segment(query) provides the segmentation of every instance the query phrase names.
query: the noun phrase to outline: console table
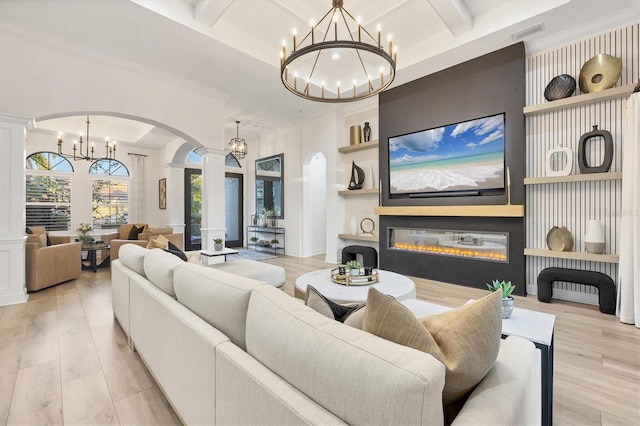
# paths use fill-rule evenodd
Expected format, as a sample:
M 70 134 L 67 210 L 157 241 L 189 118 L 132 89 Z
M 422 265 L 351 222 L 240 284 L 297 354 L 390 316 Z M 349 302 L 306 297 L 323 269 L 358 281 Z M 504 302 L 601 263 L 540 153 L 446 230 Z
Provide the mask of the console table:
M 259 251 L 267 251 L 271 252 L 275 255 L 285 255 L 285 228 L 281 227 L 277 227 L 247 226 L 247 236 L 248 240 L 247 244 L 248 248 L 253 247 L 254 250 Z M 271 243 L 277 239 L 278 243 Z
M 511 318 L 502 320 L 502 333 L 503 337 L 511 335 L 522 337 L 534 343 L 541 353 L 541 364 L 542 418 L 541 425 L 552 425 L 553 391 L 553 373 L 554 357 L 553 352 L 555 315 L 523 309 L 515 307 Z M 415 299 L 411 299 L 400 302 L 420 318 L 441 313 L 452 309 L 451 308 Z

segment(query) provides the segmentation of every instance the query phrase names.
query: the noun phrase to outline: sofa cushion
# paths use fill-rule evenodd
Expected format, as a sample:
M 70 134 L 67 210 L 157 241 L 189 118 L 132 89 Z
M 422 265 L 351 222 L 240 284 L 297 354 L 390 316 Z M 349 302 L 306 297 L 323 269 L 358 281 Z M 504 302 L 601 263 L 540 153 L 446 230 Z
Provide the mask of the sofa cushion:
M 175 297 L 176 295 L 174 288 L 174 276 L 173 272 L 175 267 L 180 264 L 184 263 L 184 261 L 173 255 L 161 249 L 150 249 L 144 257 L 144 268 L 147 279 L 170 296 Z
M 363 317 L 360 315 L 355 314 L 365 308 L 365 304 L 347 305 L 340 305 L 326 298 L 316 289 L 310 285 L 306 288 L 305 304 L 323 315 L 329 318 L 349 325 L 349 320 L 353 317 Z
M 144 269 L 144 258 L 148 251 L 148 250 L 144 248 L 134 244 L 129 243 L 121 246 L 118 251 L 118 257 L 124 265 L 135 271 L 137 273 L 145 277 L 146 277 Z
M 155 238 L 159 235 L 166 234 L 173 234 L 173 228 L 169 227 L 162 227 L 156 228 L 146 227 L 144 231 L 138 236 L 139 239 L 148 240 Z
M 265 284 L 262 282 L 199 265 L 179 261 L 180 265 L 176 266 L 174 273 L 174 286 L 178 301 L 195 313 L 214 327 L 229 337 L 232 342 L 245 350 L 245 329 L 247 308 L 251 290 Z
M 270 286 L 261 286 L 252 291 L 247 315 L 246 332 L 247 352 L 290 384 L 348 424 L 443 424 L 441 395 L 444 382 L 444 366 L 428 354 L 395 344 L 351 327 L 347 327 L 316 312 L 299 301 L 281 291 Z
M 364 314 L 363 329 L 391 341 L 429 353 L 444 364 L 446 368 L 445 385 L 442 398 L 445 405 L 453 403 L 467 395 L 483 378 L 494 364 L 499 350 L 502 326 L 501 313 L 501 292 L 494 292 L 476 301 L 444 313 L 423 318 L 418 320 L 410 310 L 390 296 L 371 288 L 368 293 L 367 308 Z

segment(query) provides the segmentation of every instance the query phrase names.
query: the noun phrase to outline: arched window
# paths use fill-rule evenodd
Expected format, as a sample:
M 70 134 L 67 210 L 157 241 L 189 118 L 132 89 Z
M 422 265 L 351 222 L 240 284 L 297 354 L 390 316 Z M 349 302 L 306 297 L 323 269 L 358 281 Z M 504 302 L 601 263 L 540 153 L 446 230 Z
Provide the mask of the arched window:
M 194 150 L 192 150 L 187 156 L 185 160 L 188 163 L 201 164 L 202 162 L 202 156 Z
M 239 162 L 235 156 L 233 154 L 229 153 L 225 158 L 225 166 L 230 167 L 242 168 Z
M 26 226 L 43 226 L 48 230 L 67 230 L 71 221 L 71 174 L 74 168 L 67 159 L 52 152 L 38 152 L 27 156 L 25 165 L 26 169 L 25 179 L 26 183 Z
M 96 161 L 90 166 L 89 173 L 92 177 L 92 219 L 94 224 L 98 224 L 105 228 L 115 228 L 122 224 L 128 223 L 128 213 L 129 201 L 128 197 L 129 181 L 129 172 L 125 165 L 118 160 L 108 159 L 102 159 Z

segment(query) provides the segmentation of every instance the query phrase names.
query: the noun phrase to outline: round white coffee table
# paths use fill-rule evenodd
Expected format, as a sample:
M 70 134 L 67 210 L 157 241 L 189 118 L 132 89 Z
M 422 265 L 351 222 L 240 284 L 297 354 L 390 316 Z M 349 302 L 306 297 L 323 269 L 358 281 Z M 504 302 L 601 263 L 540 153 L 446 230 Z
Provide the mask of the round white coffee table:
M 383 270 L 378 270 L 379 276 L 379 281 L 373 284 L 367 285 L 353 285 L 347 286 L 335 283 L 331 279 L 331 269 L 324 269 L 307 273 L 300 276 L 296 279 L 295 285 L 295 289 L 305 295 L 308 284 L 317 289 L 323 296 L 337 303 L 361 303 L 366 301 L 369 288 L 372 287 L 383 293 L 388 294 L 394 297 L 398 300 L 413 299 L 416 297 L 416 290 L 414 282 L 407 277 L 397 273 Z

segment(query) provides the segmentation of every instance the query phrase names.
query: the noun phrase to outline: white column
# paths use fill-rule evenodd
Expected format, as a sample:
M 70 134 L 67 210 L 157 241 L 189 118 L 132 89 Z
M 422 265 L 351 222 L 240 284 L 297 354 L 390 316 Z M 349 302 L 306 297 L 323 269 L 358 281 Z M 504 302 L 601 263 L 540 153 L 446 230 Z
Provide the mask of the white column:
M 167 184 L 167 198 L 168 220 L 167 226 L 171 227 L 174 233 L 181 233 L 184 235 L 185 226 L 184 205 L 184 198 L 185 194 L 184 189 L 184 176 L 185 164 L 166 163 L 162 166 L 166 168 Z
M 196 150 L 202 157 L 202 222 L 201 226 L 202 244 L 202 249 L 213 249 L 213 238 L 219 237 L 225 239 L 225 160 L 227 152 L 225 150 L 204 147 Z
M 25 197 L 25 174 L 26 134 L 27 128 L 32 128 L 34 124 L 29 118 L 0 114 L 0 182 L 0 199 L 5 204 L 0 211 L 0 305 L 7 305 L 26 302 L 27 298 L 25 283 Z

